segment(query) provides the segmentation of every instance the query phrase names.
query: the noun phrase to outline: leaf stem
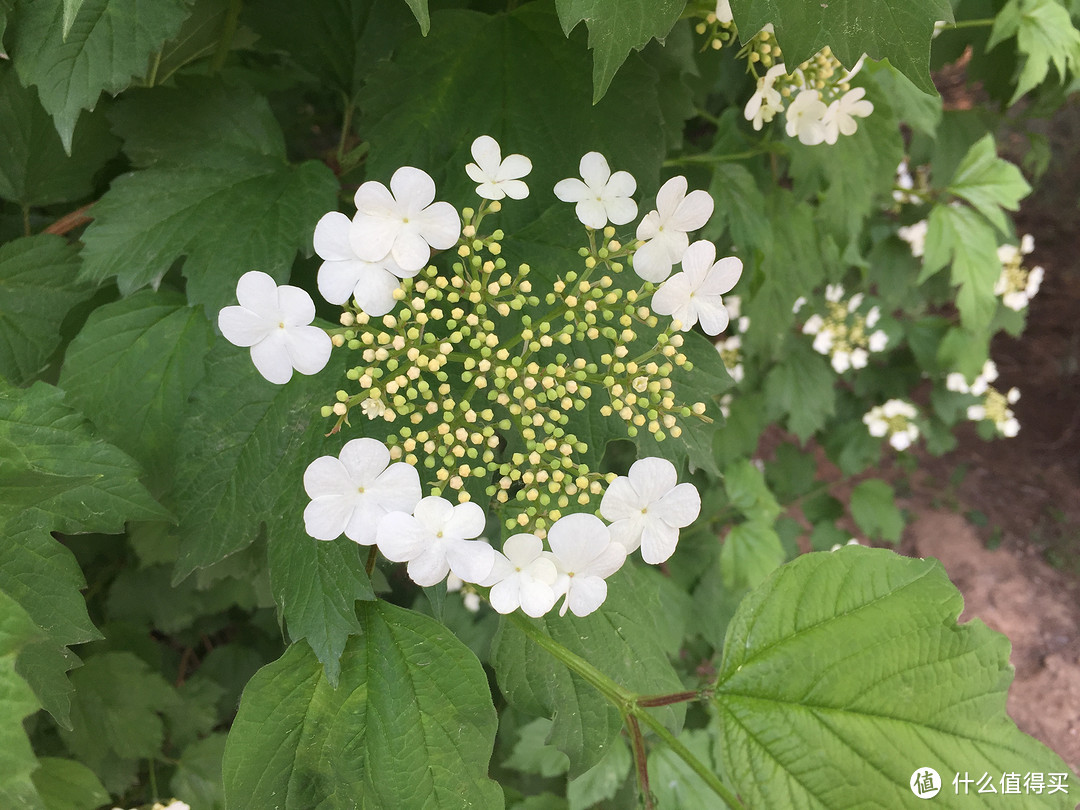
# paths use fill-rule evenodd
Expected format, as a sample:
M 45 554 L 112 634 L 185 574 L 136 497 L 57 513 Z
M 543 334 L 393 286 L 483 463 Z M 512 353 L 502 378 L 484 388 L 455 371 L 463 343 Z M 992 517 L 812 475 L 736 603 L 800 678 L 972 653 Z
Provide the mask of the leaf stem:
M 709 164 L 748 159 L 757 155 L 771 153 L 771 149 L 758 147 L 740 152 L 720 154 L 713 154 L 705 153 L 672 158 L 665 160 L 662 165 L 666 167 L 699 164 Z
M 346 100 L 341 128 L 341 132 L 337 152 L 337 160 L 339 167 L 343 165 L 345 150 L 345 146 L 350 129 L 355 107 L 354 101 L 347 98 Z
M 993 26 L 996 18 L 981 18 L 983 19 L 964 20 L 942 26 L 944 30 L 952 30 L 966 28 Z
M 152 800 L 157 801 L 159 797 L 155 769 L 155 761 L 153 757 L 148 758 L 148 777 Z
M 632 714 L 624 714 L 623 719 L 628 729 L 638 782 L 645 810 L 654 810 L 655 807 L 649 782 L 647 763 L 644 741 L 637 718 Z
M 210 67 L 210 73 L 217 73 L 223 68 L 232 44 L 233 39 L 237 29 L 239 17 L 243 6 L 243 0 L 230 0 L 229 7 L 224 22 L 221 34 Z

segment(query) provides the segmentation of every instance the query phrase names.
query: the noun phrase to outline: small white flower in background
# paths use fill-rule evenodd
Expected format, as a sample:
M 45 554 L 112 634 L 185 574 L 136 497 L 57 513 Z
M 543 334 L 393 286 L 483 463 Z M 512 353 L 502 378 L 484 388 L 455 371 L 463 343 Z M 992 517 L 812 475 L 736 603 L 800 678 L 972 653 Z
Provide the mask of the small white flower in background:
M 799 141 L 805 145 L 815 145 L 825 142 L 828 134 L 825 119 L 828 109 L 817 90 L 807 89 L 799 92 L 785 112 L 787 136 L 798 137 Z
M 841 134 L 847 136 L 854 134 L 857 130 L 857 118 L 868 117 L 874 110 L 873 104 L 863 98 L 866 88 L 858 87 L 852 89 L 839 98 L 830 103 L 822 119 L 825 129 L 825 142 L 829 144 L 835 144 Z
M 436 190 L 434 182 L 428 174 L 417 168 L 405 166 L 396 170 L 390 180 L 390 189 L 378 181 L 368 181 L 359 186 L 354 199 L 357 209 L 349 235 L 352 248 L 357 258 L 370 262 L 381 262 L 389 256 L 402 271 L 414 274 L 429 261 L 432 249 L 447 249 L 455 245 L 460 234 L 461 224 L 457 212 L 449 202 L 434 202 Z
M 729 374 L 734 382 L 739 383 L 744 379 L 744 368 L 742 363 L 741 344 L 741 338 L 738 334 L 718 341 L 715 346 Z
M 897 167 L 895 184 L 898 188 L 893 190 L 892 194 L 894 201 L 900 204 L 918 202 L 917 198 L 908 192 L 914 188 L 914 180 L 909 169 L 908 159 L 905 157 Z
M 412 580 L 423 587 L 432 586 L 445 579 L 451 571 L 465 582 L 478 583 L 489 577 L 495 560 L 495 550 L 483 539 L 476 539 L 484 530 L 486 519 L 482 509 L 471 501 L 455 505 L 440 496 L 428 496 L 418 502 L 411 515 L 400 512 L 390 514 L 379 524 L 376 540 L 379 549 L 391 562 L 408 562 L 407 571 Z
M 330 303 L 340 305 L 354 298 L 362 310 L 372 316 L 381 316 L 390 312 L 396 303 L 393 295 L 402 278 L 415 276 L 418 270 L 404 271 L 388 256 L 379 261 L 365 261 L 356 255 L 350 240 L 353 222 L 341 212 L 329 212 L 317 222 L 313 239 L 315 252 L 324 260 L 318 272 L 317 281 L 320 294 Z
M 606 579 L 622 567 L 627 554 L 626 548 L 611 539 L 609 528 L 598 518 L 589 514 L 571 514 L 558 519 L 548 530 L 547 539 L 559 574 L 554 586 L 556 597 L 566 596 L 559 613 L 564 616 L 568 608 L 577 616 L 582 617 L 595 611 L 607 597 Z
M 918 258 L 924 256 L 926 238 L 928 230 L 928 221 L 924 219 L 909 226 L 903 226 L 897 229 L 897 233 L 898 237 L 907 242 L 914 257 Z
M 400 512 L 410 513 L 423 496 L 416 468 L 402 462 L 390 464 L 390 452 L 384 444 L 370 437 L 350 440 L 342 448 L 339 457 L 325 456 L 316 459 L 307 468 L 303 477 L 305 490 L 312 500 L 304 512 L 305 529 L 310 536 L 319 540 L 332 540 L 343 534 L 361 545 L 374 545 L 379 524 L 389 513 Z
M 174 798 L 167 805 L 156 801 L 152 807 L 152 810 L 191 810 L 190 805 Z
M 863 418 L 871 435 L 877 438 L 887 437 L 891 446 L 898 451 L 903 451 L 909 448 L 919 435 L 918 427 L 913 422 L 917 415 L 917 409 L 910 403 L 897 399 L 891 399 L 882 405 L 873 407 Z
M 495 561 L 490 575 L 482 584 L 491 586 L 489 601 L 493 608 L 501 614 L 508 614 L 519 608 L 530 617 L 538 618 L 551 610 L 557 598 L 553 588 L 558 576 L 558 571 L 549 553 L 544 551 L 543 541 L 533 534 L 515 534 L 508 538 L 504 544 L 502 553 L 496 552 Z
M 361 409 L 363 414 L 369 419 L 375 419 L 384 415 L 387 410 L 387 406 L 383 400 L 369 397 L 361 402 Z
M 689 233 L 703 227 L 713 213 L 714 201 L 705 190 L 696 190 L 686 195 L 688 185 L 685 176 L 676 176 L 664 183 L 657 195 L 657 208 L 646 215 L 637 227 L 636 238 L 645 242 L 633 255 L 633 268 L 637 275 L 647 281 L 658 283 L 669 277 L 673 265 L 681 259 L 689 246 Z
M 786 74 L 786 67 L 782 62 L 770 68 L 763 77 L 758 78 L 756 90 L 745 106 L 743 113 L 746 120 L 751 121 L 755 131 L 760 131 L 765 123 L 771 122 L 776 114 L 783 111 L 783 97 L 779 91 L 774 88 L 775 81 Z
M 604 228 L 609 222 L 616 225 L 624 225 L 637 216 L 637 204 L 631 197 L 636 190 L 636 180 L 629 172 L 619 171 L 612 173 L 605 157 L 596 151 L 584 154 L 579 163 L 579 169 L 582 179 L 572 178 L 563 179 L 555 185 L 554 192 L 557 198 L 563 201 L 576 203 L 575 211 L 579 220 L 587 227 L 597 230 Z
M 970 386 L 967 392 L 977 396 L 982 396 L 988 390 L 990 383 L 996 381 L 999 375 L 996 365 L 993 361 L 988 359 L 984 364 L 980 372 Z
M 1029 234 L 1022 237 L 1020 246 L 1010 245 L 1002 245 L 997 250 L 998 257 L 1002 264 L 1001 273 L 995 285 L 994 294 L 1002 297 L 1003 305 L 1015 311 L 1022 311 L 1038 291 L 1044 276 L 1044 270 L 1040 265 L 1028 270 L 1022 266 L 1023 256 L 1034 251 L 1034 238 Z
M 881 318 L 880 307 L 872 306 L 864 316 L 857 312 L 864 302 L 864 295 L 858 292 L 845 302 L 843 285 L 830 283 L 826 288 L 826 314 L 812 313 L 802 327 L 802 333 L 814 336 L 813 347 L 815 351 L 830 358 L 830 363 L 837 373 L 842 374 L 852 368 L 859 369 L 867 366 L 870 354 L 884 351 L 888 344 L 888 334 L 881 329 L 871 332 Z M 795 313 L 801 308 L 804 301 L 796 301 Z
M 985 397 L 981 403 L 970 406 L 967 410 L 967 415 L 970 420 L 977 421 L 989 420 L 993 423 L 997 432 L 1006 437 L 1014 437 L 1018 434 L 1020 427 L 1014 413 L 1008 406 L 1017 402 L 1021 396 L 1018 389 L 1014 387 L 1004 394 L 991 386 L 985 390 Z
M 272 383 L 283 384 L 291 379 L 294 369 L 305 375 L 315 374 L 327 364 L 333 346 L 329 335 L 321 328 L 310 325 L 315 318 L 315 307 L 311 298 L 304 290 L 288 285 L 278 286 L 272 277 L 260 271 L 249 271 L 240 278 L 237 285 L 238 306 L 227 306 L 218 313 L 218 325 L 224 337 L 236 346 L 250 347 L 251 359 L 261 375 Z
M 799 296 L 793 304 L 792 309 L 793 314 L 797 314 L 806 303 L 807 299 L 803 296 Z
M 970 393 L 970 388 L 964 375 L 960 372 L 954 372 L 947 375 L 946 382 L 946 389 L 958 393 Z
M 846 543 L 842 544 L 838 543 L 833 545 L 830 549 L 830 552 L 835 552 L 846 546 L 857 545 L 855 546 L 861 545 L 856 538 L 850 538 Z
M 532 169 L 531 159 L 517 153 L 502 158 L 500 146 L 494 138 L 484 135 L 474 140 L 471 146 L 471 154 L 476 162 L 467 164 L 465 168 L 470 179 L 479 184 L 475 192 L 482 198 L 490 200 L 500 200 L 506 197 L 517 200 L 527 198 L 529 191 L 527 184 L 520 179 L 528 175 Z
M 711 242 L 700 240 L 687 248 L 682 258 L 683 271 L 666 280 L 653 295 L 651 309 L 658 314 L 670 315 L 681 324 L 681 331 L 687 331 L 700 321 L 703 330 L 712 337 L 719 334 L 728 326 L 729 314 L 723 303 L 722 295 L 734 287 L 742 273 L 742 261 L 735 257 L 726 257 L 716 261 L 716 248 Z
M 479 611 L 480 603 L 480 597 L 475 591 L 470 588 L 463 593 L 462 599 L 464 607 L 470 612 L 475 613 Z M 466 583 L 462 579 L 451 572 L 447 577 L 446 582 L 446 589 L 448 593 L 462 591 Z
M 658 564 L 668 560 L 675 550 L 680 529 L 688 526 L 699 516 L 701 504 L 700 497 L 695 487 L 688 483 L 679 484 L 675 467 L 671 462 L 661 458 L 649 457 L 634 462 L 626 476 L 617 477 L 606 489 L 600 504 L 600 514 L 611 523 L 610 528 L 612 540 L 631 552 L 640 547 L 643 561 L 652 564 Z

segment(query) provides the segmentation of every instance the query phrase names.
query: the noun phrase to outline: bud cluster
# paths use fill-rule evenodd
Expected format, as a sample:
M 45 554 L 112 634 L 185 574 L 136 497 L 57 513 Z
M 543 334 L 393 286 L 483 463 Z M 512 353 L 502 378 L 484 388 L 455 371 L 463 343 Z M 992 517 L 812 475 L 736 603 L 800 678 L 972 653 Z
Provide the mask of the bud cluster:
M 1041 266 L 1035 266 L 1029 270 L 1023 266 L 1023 257 L 1034 251 L 1034 239 L 1030 234 L 1023 237 L 1019 246 L 1013 245 L 1002 245 L 997 250 L 998 257 L 1002 264 L 1002 271 L 995 285 L 994 294 L 1001 297 L 1005 306 L 1016 311 L 1022 311 L 1038 291 L 1043 279 L 1044 271 Z

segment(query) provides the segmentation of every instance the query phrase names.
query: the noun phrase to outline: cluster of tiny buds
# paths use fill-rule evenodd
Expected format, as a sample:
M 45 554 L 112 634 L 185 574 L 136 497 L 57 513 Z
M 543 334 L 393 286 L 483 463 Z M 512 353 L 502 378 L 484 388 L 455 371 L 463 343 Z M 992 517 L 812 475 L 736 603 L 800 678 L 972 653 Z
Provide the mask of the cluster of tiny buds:
M 718 0 L 714 8 L 705 0 L 695 12 L 703 18 L 695 26 L 696 33 L 705 37 L 705 41 L 702 49 L 708 48 L 719 50 L 726 45 L 731 43 L 737 35 L 738 31 L 733 19 L 729 0 Z

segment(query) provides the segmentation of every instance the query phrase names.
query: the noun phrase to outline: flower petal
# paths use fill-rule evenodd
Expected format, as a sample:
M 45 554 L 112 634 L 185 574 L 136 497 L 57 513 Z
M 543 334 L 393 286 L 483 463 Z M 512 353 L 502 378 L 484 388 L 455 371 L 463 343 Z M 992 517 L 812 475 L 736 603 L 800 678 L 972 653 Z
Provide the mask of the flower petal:
M 668 250 L 658 235 L 644 244 L 633 255 L 633 270 L 642 279 L 654 283 L 658 283 L 667 279 L 671 272 L 673 264 L 668 255 Z
M 678 206 L 669 223 L 671 227 L 684 232 L 694 231 L 704 226 L 712 215 L 714 208 L 714 200 L 705 190 L 695 190 L 688 195 Z
M 521 605 L 520 597 L 521 579 L 518 575 L 514 575 L 500 581 L 493 585 L 489 594 L 489 603 L 500 614 L 508 614 L 518 609 Z
M 293 369 L 285 342 L 285 329 L 275 328 L 261 341 L 250 347 L 251 358 L 256 368 L 263 377 L 272 383 L 279 384 L 287 383 L 292 377 Z
M 608 219 L 615 225 L 622 225 L 631 222 L 637 215 L 637 206 L 636 202 L 628 197 L 619 196 L 614 198 L 607 198 L 605 206 Z
M 431 251 L 428 243 L 416 228 L 409 227 L 403 227 L 399 232 L 393 244 L 390 254 L 394 260 L 404 271 L 415 271 L 421 269 L 429 260 Z
M 610 522 L 631 518 L 635 514 L 640 513 L 640 509 L 648 503 L 641 496 L 629 478 L 625 476 L 619 476 L 609 484 L 603 495 L 599 509 L 601 516 Z
M 391 178 L 390 189 L 399 207 L 411 214 L 418 213 L 432 203 L 435 197 L 436 189 L 433 179 L 425 172 L 417 168 L 409 166 L 402 166 L 395 171 Z
M 723 332 L 729 324 L 729 315 L 725 307 L 720 302 L 719 296 L 715 296 L 715 303 L 712 296 L 697 296 L 694 305 L 697 320 L 701 325 L 702 329 L 707 335 L 716 336 Z
M 282 315 L 282 319 L 286 326 L 306 326 L 314 320 L 316 312 L 314 303 L 310 295 L 306 291 L 292 285 L 283 285 L 277 288 L 278 298 L 278 305 Z
M 271 276 L 261 271 L 248 271 L 241 276 L 237 283 L 236 294 L 238 303 L 243 307 L 268 318 L 276 318 L 279 305 L 277 284 Z
M 444 550 L 441 545 L 427 549 L 408 562 L 407 570 L 408 574 L 415 583 L 424 587 L 434 586 L 447 577 L 450 572 L 450 567 Z
M 489 178 L 494 179 L 502 161 L 500 146 L 495 139 L 487 135 L 483 135 L 476 138 L 473 142 L 470 150 L 473 157 L 479 167 Z
M 590 228 L 595 230 L 599 230 L 605 227 L 608 221 L 607 216 L 607 209 L 602 201 L 594 199 L 584 199 L 576 204 L 575 212 L 580 222 Z
M 456 244 L 461 230 L 461 224 L 457 212 L 449 202 L 435 202 L 427 207 L 416 216 L 416 220 L 419 224 L 419 232 L 426 242 L 433 248 L 440 250 L 448 249 Z
M 519 580 L 519 600 L 522 611 L 532 618 L 538 618 L 549 612 L 553 607 L 557 597 L 550 585 L 531 577 L 527 579 L 523 578 Z
M 349 260 L 328 260 L 323 262 L 319 269 L 317 277 L 317 286 L 322 297 L 331 304 L 340 305 L 347 303 L 359 285 L 360 279 L 364 277 L 366 270 L 372 264 L 353 258 Z
M 395 462 L 379 475 L 371 489 L 377 496 L 380 503 L 390 512 L 398 511 L 412 513 L 423 496 L 418 473 L 415 467 L 403 462 Z
M 381 553 L 390 560 L 396 562 L 407 562 L 419 556 L 434 545 L 435 538 L 429 528 L 416 518 L 403 512 L 390 512 L 380 519 L 376 534 L 376 543 Z
M 285 344 L 290 363 L 294 369 L 302 374 L 310 376 L 319 372 L 324 368 L 329 360 L 333 347 L 330 336 L 320 328 L 313 326 L 294 327 L 288 332 Z
M 356 259 L 349 241 L 349 233 L 353 223 L 346 215 L 336 211 L 332 211 L 324 215 L 317 224 L 314 232 L 313 243 L 315 252 L 323 259 L 329 261 L 342 261 Z
M 684 176 L 674 176 L 663 184 L 657 194 L 657 211 L 661 220 L 666 224 L 685 197 L 688 185 L 687 180 Z
M 504 159 L 498 171 L 498 180 L 504 182 L 510 180 L 515 180 L 526 176 L 531 172 L 533 167 L 530 159 L 524 155 L 516 154 L 511 154 Z
M 387 467 L 390 461 L 389 449 L 381 442 L 371 438 L 359 438 L 348 441 L 341 449 L 339 457 L 353 485 L 359 487 L 369 487 Z
M 554 193 L 557 198 L 564 202 L 578 202 L 589 196 L 590 192 L 589 188 L 580 179 L 574 178 L 567 178 L 556 183 L 554 187 Z
M 577 577 L 567 595 L 567 599 L 563 609 L 568 606 L 575 616 L 584 617 L 595 611 L 606 599 L 608 588 L 607 584 L 602 578 L 595 576 Z
M 475 503 L 470 501 L 456 505 L 449 518 L 444 525 L 444 530 L 449 535 L 469 540 L 478 537 L 484 530 L 486 523 L 486 517 L 481 507 Z
M 643 505 L 650 505 L 669 493 L 678 483 L 678 474 L 673 464 L 666 459 L 655 457 L 647 457 L 635 461 L 628 471 L 628 477 L 634 488 L 639 494 Z
M 648 564 L 659 564 L 669 559 L 676 549 L 678 538 L 678 529 L 668 525 L 660 520 L 650 520 L 645 524 L 641 540 L 641 557 Z
M 411 511 L 418 521 L 434 534 L 444 532 L 454 513 L 454 506 L 450 501 L 438 496 L 429 496 L 422 498 Z
M 690 279 L 686 272 L 680 272 L 665 281 L 653 295 L 651 306 L 653 312 L 664 315 L 673 315 L 682 307 L 686 306 L 692 292 Z
M 269 320 L 252 311 L 241 306 L 230 306 L 222 309 L 218 316 L 218 326 L 223 336 L 231 343 L 240 347 L 249 347 L 265 339 L 271 331 L 277 329 L 277 323 Z
M 611 175 L 609 164 L 604 156 L 600 152 L 593 151 L 583 155 L 579 163 L 579 172 L 586 185 L 594 192 L 600 191 L 607 183 Z
M 485 540 L 450 540 L 446 545 L 446 557 L 451 571 L 467 583 L 478 583 L 483 581 L 491 574 L 495 561 L 495 551 Z
M 650 511 L 654 513 L 671 526 L 678 528 L 688 527 L 700 515 L 701 503 L 700 495 L 695 485 L 688 483 L 683 483 L 677 485 L 662 497 Z
M 705 294 L 720 294 L 729 292 L 740 279 L 743 269 L 742 261 L 736 257 L 726 257 L 721 259 L 712 266 L 700 291 Z
M 306 534 L 318 540 L 332 540 L 341 536 L 352 515 L 354 507 L 354 502 L 347 498 L 339 496 L 331 496 L 311 501 L 305 509 L 303 515 Z

